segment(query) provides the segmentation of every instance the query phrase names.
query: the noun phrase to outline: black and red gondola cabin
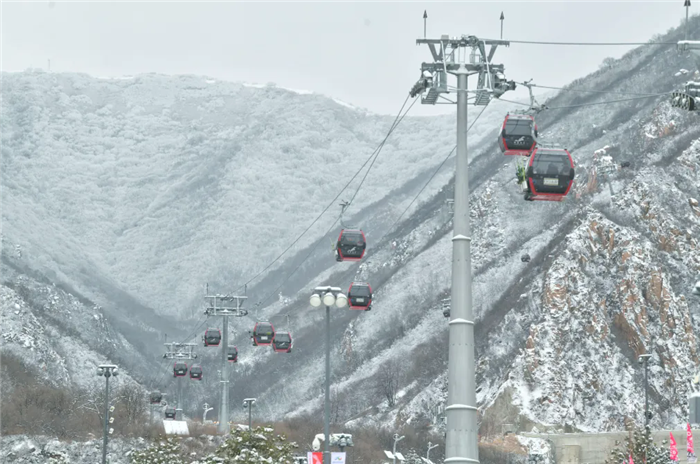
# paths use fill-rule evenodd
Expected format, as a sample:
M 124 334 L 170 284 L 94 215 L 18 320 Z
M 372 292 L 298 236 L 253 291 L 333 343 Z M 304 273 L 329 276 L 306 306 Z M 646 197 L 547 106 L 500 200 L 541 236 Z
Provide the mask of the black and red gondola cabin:
M 176 409 L 173 407 L 167 407 L 165 410 L 165 418 L 168 419 L 175 419 L 176 417 Z
M 508 114 L 505 119 L 498 140 L 501 151 L 506 155 L 529 156 L 535 147 L 536 143 L 535 137 L 537 137 L 537 126 L 532 116 L 524 115 L 516 115 Z
M 350 285 L 347 295 L 350 309 L 360 310 L 371 311 L 372 295 L 372 291 L 371 287 L 368 283 L 354 282 Z
M 229 346 L 227 352 L 227 359 L 228 361 L 236 363 L 238 360 L 238 350 L 236 346 Z
M 174 377 L 182 377 L 186 375 L 188 371 L 188 367 L 186 363 L 183 361 L 176 361 L 174 364 Z
M 275 333 L 273 325 L 269 322 L 265 321 L 256 322 L 253 332 L 252 337 L 254 346 L 268 346 L 272 344 L 274 337 Z
M 216 328 L 210 328 L 205 331 L 204 338 L 204 347 L 213 346 L 218 346 L 221 341 L 221 331 Z
M 366 239 L 363 231 L 358 229 L 342 229 L 339 236 L 336 247 L 336 257 L 337 261 L 358 261 L 362 259 L 364 255 L 366 247 Z
M 572 186 L 575 173 L 573 160 L 568 150 L 537 147 L 530 157 L 526 173 L 528 190 L 525 194 L 525 199 L 532 201 L 562 201 L 569 192 Z
M 150 404 L 159 404 L 161 403 L 163 398 L 163 394 L 159 391 L 155 391 L 150 393 L 150 398 L 149 400 Z
M 290 332 L 276 332 L 273 339 L 273 350 L 278 353 L 290 353 L 292 349 L 292 337 Z
M 190 377 L 191 379 L 202 380 L 203 372 L 201 365 L 198 364 L 194 364 L 190 369 Z

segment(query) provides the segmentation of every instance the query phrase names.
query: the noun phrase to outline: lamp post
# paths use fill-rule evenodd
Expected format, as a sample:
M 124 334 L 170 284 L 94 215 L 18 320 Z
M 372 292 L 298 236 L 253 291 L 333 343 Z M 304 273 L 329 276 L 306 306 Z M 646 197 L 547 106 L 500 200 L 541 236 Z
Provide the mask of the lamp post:
M 396 464 L 396 457 L 397 459 L 396 452 L 396 446 L 398 442 L 405 438 L 405 436 L 399 436 L 398 434 L 394 434 L 393 439 L 394 437 L 393 451 L 392 449 L 393 459 L 393 464 Z
M 252 430 L 252 408 L 255 402 L 256 402 L 256 398 L 248 398 L 244 399 L 243 404 L 244 409 L 248 408 L 248 419 L 249 431 Z
M 645 428 L 649 425 L 650 416 L 648 408 L 648 362 L 651 357 L 651 354 L 644 354 L 639 356 L 638 362 L 641 364 L 644 363 L 644 379 L 645 401 L 645 410 L 644 414 L 645 422 Z
M 325 390 L 324 413 L 324 433 L 325 439 L 324 441 L 323 464 L 330 464 L 330 363 L 330 307 L 335 305 L 340 308 L 347 306 L 347 298 L 341 291 L 339 287 L 322 286 L 315 288 L 310 300 L 311 307 L 319 307 L 323 303 L 326 307 L 326 315 L 325 319 L 326 323 L 325 358 Z
M 439 446 L 438 444 L 433 445 L 430 441 L 428 444 L 428 446 L 426 458 L 429 462 L 430 461 L 429 456 L 431 450 Z
M 100 376 L 104 376 L 106 380 L 105 401 L 105 411 L 103 433 L 102 464 L 106 464 L 107 447 L 108 439 L 109 408 L 109 378 L 118 375 L 118 369 L 117 365 L 105 364 L 98 366 L 97 375 Z

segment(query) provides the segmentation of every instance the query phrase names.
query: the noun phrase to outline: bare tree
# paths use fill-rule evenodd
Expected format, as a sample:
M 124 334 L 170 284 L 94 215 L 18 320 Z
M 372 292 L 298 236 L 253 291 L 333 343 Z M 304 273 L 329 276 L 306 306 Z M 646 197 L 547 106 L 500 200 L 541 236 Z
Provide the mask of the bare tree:
M 376 382 L 375 387 L 377 394 L 385 398 L 389 407 L 394 407 L 396 403 L 396 396 L 403 379 L 403 366 L 398 362 L 394 360 L 390 360 L 381 367 L 376 377 L 375 376 Z

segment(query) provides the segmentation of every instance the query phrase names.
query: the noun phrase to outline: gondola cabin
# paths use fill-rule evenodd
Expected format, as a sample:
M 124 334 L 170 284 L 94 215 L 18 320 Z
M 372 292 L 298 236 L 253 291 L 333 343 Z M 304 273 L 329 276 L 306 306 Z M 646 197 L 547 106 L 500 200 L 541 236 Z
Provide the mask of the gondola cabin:
M 176 409 L 173 407 L 167 407 L 165 410 L 165 418 L 168 419 L 173 419 L 173 421 L 176 417 Z
M 227 359 L 228 361 L 236 363 L 238 360 L 238 350 L 236 346 L 229 346 L 227 352 Z
M 287 353 L 291 352 L 292 348 L 292 338 L 290 332 L 276 332 L 273 339 L 273 350 L 278 353 Z
M 358 229 L 342 229 L 339 236 L 336 247 L 336 261 L 357 261 L 362 259 L 364 255 L 366 247 L 366 240 L 363 231 Z
M 371 286 L 367 283 L 353 282 L 349 288 L 347 296 L 350 309 L 367 311 L 371 310 L 372 296 L 372 291 Z
M 569 192 L 574 181 L 574 164 L 570 153 L 566 149 L 536 148 L 530 157 L 526 173 L 527 179 L 527 189 L 524 199 L 532 201 L 562 201 Z
M 526 253 L 521 256 L 521 261 L 524 262 L 530 262 L 531 257 L 530 256 L 530 255 Z
M 202 380 L 203 372 L 201 365 L 197 364 L 193 364 L 189 371 L 191 380 L 192 379 L 199 380 Z
M 182 361 L 176 361 L 174 364 L 174 377 L 182 377 L 186 375 L 188 371 L 188 367 L 186 363 Z
M 536 143 L 535 137 L 537 137 L 537 126 L 532 116 L 508 114 L 505 119 L 502 128 L 498 141 L 502 152 L 506 155 L 529 156 L 535 147 Z
M 158 404 L 162 403 L 163 395 L 160 391 L 150 392 L 150 396 L 149 400 L 150 404 Z
M 264 321 L 260 322 L 256 322 L 253 332 L 252 336 L 253 342 L 253 346 L 268 346 L 272 344 L 275 333 L 273 325 L 270 322 Z
M 210 328 L 205 331 L 204 338 L 204 347 L 213 346 L 219 346 L 221 339 L 221 331 L 216 328 Z

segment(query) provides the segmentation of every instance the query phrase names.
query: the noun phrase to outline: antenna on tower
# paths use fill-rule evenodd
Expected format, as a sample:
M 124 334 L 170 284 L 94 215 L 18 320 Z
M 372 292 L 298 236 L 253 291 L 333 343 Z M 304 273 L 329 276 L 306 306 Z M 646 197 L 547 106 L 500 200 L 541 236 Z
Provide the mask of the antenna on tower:
M 500 17 L 501 27 L 500 36 L 501 41 L 503 37 L 503 28 L 504 14 L 502 10 Z M 688 1 L 690 0 L 686 0 Z
M 424 10 L 424 16 L 423 14 L 424 24 L 424 39 L 426 38 L 427 32 L 427 10 Z
M 690 0 L 685 0 L 684 2 L 684 6 L 686 9 L 686 13 L 685 32 L 685 39 L 687 42 L 688 38 L 688 34 L 689 14 L 689 8 L 691 4 Z

